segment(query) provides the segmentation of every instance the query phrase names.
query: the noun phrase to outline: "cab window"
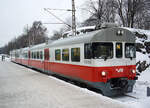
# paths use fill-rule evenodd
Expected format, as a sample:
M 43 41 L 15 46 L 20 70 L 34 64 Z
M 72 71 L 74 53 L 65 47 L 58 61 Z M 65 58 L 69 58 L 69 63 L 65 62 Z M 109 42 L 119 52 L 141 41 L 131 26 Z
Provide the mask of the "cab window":
M 136 48 L 134 43 L 126 43 L 125 46 L 125 57 L 128 58 L 135 58 L 136 56 Z
M 106 59 L 104 60 L 109 59 L 113 58 L 113 43 L 109 43 L 99 42 L 96 42 L 92 43 L 93 57 L 95 59 Z

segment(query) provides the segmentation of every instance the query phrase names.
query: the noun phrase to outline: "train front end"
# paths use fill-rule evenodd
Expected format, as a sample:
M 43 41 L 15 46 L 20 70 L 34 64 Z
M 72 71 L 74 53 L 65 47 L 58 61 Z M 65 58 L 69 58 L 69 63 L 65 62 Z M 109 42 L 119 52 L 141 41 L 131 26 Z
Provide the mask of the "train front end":
M 92 58 L 92 62 L 94 66 L 94 78 L 93 76 L 94 81 L 93 86 L 101 90 L 102 93 L 107 96 L 114 96 L 125 93 L 132 92 L 133 88 L 134 85 L 137 78 L 136 75 L 136 55 L 135 40 L 135 36 L 129 31 L 125 29 L 121 28 L 111 28 L 104 30 L 99 33 L 95 36 L 95 40 L 90 44 L 91 46 L 92 52 L 91 50 Z

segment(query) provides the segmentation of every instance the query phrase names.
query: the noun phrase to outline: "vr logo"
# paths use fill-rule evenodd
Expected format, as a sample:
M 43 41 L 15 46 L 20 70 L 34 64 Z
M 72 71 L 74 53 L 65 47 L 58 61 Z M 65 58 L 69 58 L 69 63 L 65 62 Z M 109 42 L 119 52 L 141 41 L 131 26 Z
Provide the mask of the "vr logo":
M 124 71 L 124 69 L 122 68 L 118 69 L 115 70 L 119 73 Z

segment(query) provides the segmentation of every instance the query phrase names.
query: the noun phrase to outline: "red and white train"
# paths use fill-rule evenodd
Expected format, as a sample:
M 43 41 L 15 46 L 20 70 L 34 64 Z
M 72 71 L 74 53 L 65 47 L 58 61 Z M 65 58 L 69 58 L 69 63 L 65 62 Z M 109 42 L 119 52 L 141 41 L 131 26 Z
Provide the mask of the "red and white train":
M 78 81 L 83 83 L 100 91 L 107 96 L 113 96 L 124 93 L 131 92 L 135 83 L 136 77 L 136 62 L 135 35 L 131 32 L 126 29 L 117 27 L 110 27 L 112 28 L 107 28 L 94 31 L 84 34 L 77 36 L 73 36 L 66 38 L 57 40 L 47 44 L 45 43 L 26 48 L 14 50 L 10 52 L 11 58 L 12 61 L 29 67 L 38 69 L 45 73 L 52 74 L 56 74 L 72 80 Z

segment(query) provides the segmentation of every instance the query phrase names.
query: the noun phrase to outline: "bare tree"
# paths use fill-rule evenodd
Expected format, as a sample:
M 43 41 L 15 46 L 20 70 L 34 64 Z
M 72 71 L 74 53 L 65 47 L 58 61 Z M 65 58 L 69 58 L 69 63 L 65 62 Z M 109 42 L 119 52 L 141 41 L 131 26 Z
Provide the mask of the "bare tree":
M 99 0 L 95 2 L 91 0 L 90 1 L 90 5 L 88 5 L 88 8 L 92 10 L 90 10 L 91 16 L 91 17 L 86 20 L 83 25 L 85 26 L 90 25 L 100 25 L 104 22 L 115 22 L 115 19 L 116 15 L 115 17 L 117 10 L 117 4 L 116 0 Z
M 30 41 L 32 45 L 34 45 L 45 42 L 47 36 L 46 35 L 47 28 L 46 28 L 43 26 L 41 21 L 36 21 L 34 22 L 33 23 L 33 24 L 31 28 L 29 30 L 27 36 L 28 34 L 28 38 L 30 35 Z
M 118 4 L 118 14 L 120 17 L 121 22 L 122 20 L 122 25 L 124 26 L 134 28 L 132 27 L 142 28 L 144 27 L 140 27 L 141 25 L 141 23 L 140 22 L 141 20 L 143 24 L 144 23 L 146 17 L 148 8 L 147 7 L 147 3 L 150 1 L 144 0 L 117 0 Z M 144 20 L 143 22 L 142 19 L 143 20 Z
M 41 24 L 43 23 L 39 21 L 35 21 L 32 26 L 31 28 L 25 27 L 23 33 L 19 36 L 18 37 L 13 39 L 9 42 L 5 46 L 1 48 L 1 52 L 7 54 L 9 54 L 9 51 L 15 49 L 23 48 L 29 46 L 29 39 L 32 43 L 33 44 L 37 44 L 45 42 L 45 40 L 48 40 L 47 33 L 46 35 L 47 31 L 46 33 L 47 29 Z

